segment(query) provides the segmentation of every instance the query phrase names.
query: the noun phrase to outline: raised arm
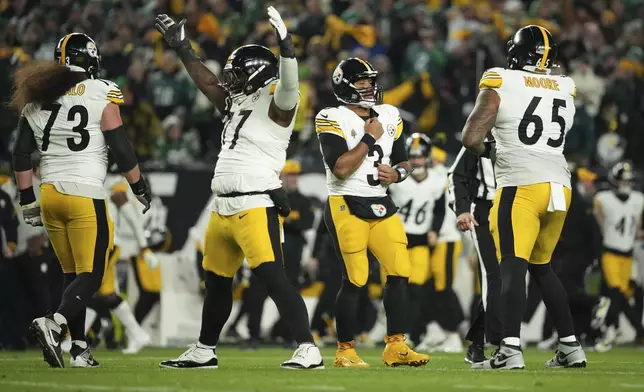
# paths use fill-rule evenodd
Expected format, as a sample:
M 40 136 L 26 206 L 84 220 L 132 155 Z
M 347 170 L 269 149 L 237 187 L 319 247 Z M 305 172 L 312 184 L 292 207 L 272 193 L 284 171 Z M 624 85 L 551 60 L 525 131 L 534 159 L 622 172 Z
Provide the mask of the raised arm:
M 274 122 L 286 128 L 291 122 L 296 113 L 298 98 L 299 83 L 298 76 L 298 65 L 295 56 L 295 49 L 290 35 L 278 11 L 271 6 L 268 9 L 269 20 L 274 29 L 280 50 L 279 73 L 280 77 L 269 110 L 269 116 Z
M 224 113 L 226 106 L 225 102 L 228 94 L 219 84 L 219 79 L 201 61 L 192 48 L 190 41 L 186 36 L 184 26 L 186 18 L 177 23 L 166 14 L 159 14 L 155 21 L 155 28 L 161 33 L 168 44 L 178 55 L 185 66 L 191 78 L 204 95 L 210 100 L 220 113 Z

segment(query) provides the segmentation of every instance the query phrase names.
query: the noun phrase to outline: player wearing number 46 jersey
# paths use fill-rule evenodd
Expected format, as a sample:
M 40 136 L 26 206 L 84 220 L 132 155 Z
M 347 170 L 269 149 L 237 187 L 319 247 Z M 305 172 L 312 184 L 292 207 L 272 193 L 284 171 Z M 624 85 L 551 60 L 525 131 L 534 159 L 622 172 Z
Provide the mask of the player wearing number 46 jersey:
M 539 286 L 548 311 L 553 318 L 560 338 L 556 356 L 545 365 L 549 367 L 586 367 L 586 357 L 575 337 L 572 320 L 565 291 L 550 265 L 550 259 L 559 238 L 570 202 L 570 175 L 563 153 L 565 135 L 572 125 L 575 112 L 574 99 L 577 89 L 569 77 L 553 75 L 551 71 L 556 57 L 557 48 L 550 33 L 541 26 L 531 25 L 519 29 L 508 42 L 507 69 L 493 68 L 483 74 L 476 104 L 465 125 L 463 137 L 463 145 L 474 154 L 491 157 L 495 164 L 495 173 L 498 189 L 490 215 L 490 230 L 495 241 L 503 283 L 501 305 L 502 309 L 503 339 L 500 350 L 492 359 L 472 366 L 476 368 L 511 369 L 525 367 L 519 339 L 521 320 L 526 302 L 524 277 L 527 269 Z M 496 145 L 483 143 L 490 132 L 496 141 Z
M 286 157 L 286 150 L 293 129 L 298 102 L 298 68 L 292 40 L 278 11 L 269 6 L 268 11 L 269 21 L 274 27 L 280 50 L 280 60 L 267 48 L 257 45 L 242 46 L 231 53 L 224 67 L 222 82 L 206 68 L 194 52 L 184 30 L 185 19 L 177 23 L 164 14 L 157 16 L 155 26 L 167 42 L 178 54 L 192 79 L 226 119 L 221 148 L 212 182 L 213 198 L 209 223 L 205 233 L 203 266 L 205 273 L 206 294 L 203 307 L 201 331 L 198 343 L 176 359 L 162 362 L 160 366 L 168 368 L 218 368 L 218 360 L 215 350 L 221 331 L 231 312 L 233 278 L 245 258 L 253 272 L 266 286 L 268 293 L 275 302 L 282 317 L 290 322 L 293 337 L 299 345 L 291 360 L 282 363 L 280 367 L 292 369 L 320 369 L 324 367 L 322 357 L 311 336 L 306 307 L 298 292 L 290 283 L 283 269 L 281 242 L 283 217 L 289 216 L 288 199 L 279 179 Z
M 109 148 L 137 198 L 148 209 L 151 201 L 149 189 L 140 173 L 136 156 L 123 128 L 118 106 L 124 101 L 119 89 L 114 83 L 96 78 L 100 65 L 100 55 L 94 41 L 84 34 L 73 33 L 62 37 L 55 50 L 55 62 L 32 63 L 17 72 L 12 103 L 21 113 L 18 138 L 13 153 L 13 162 L 25 221 L 32 225 L 45 226 L 63 271 L 65 289 L 61 303 L 55 314 L 33 320 L 32 327 L 42 348 L 45 360 L 53 367 L 64 367 L 60 344 L 68 328 L 72 336 L 71 367 L 94 367 L 99 365 L 93 358 L 86 343 L 84 326 L 86 305 L 100 286 L 110 251 L 113 245 L 113 227 L 107 212 L 106 195 L 103 186 L 107 171 L 107 153 Z M 31 154 L 37 150 L 41 156 L 41 174 L 40 205 L 33 193 Z
M 610 300 L 610 305 L 606 317 L 606 330 L 604 336 L 596 346 L 597 351 L 606 351 L 610 349 L 616 336 L 616 327 L 620 313 L 624 313 L 638 333 L 636 337 L 638 344 L 644 343 L 644 328 L 638 314 L 628 301 L 633 260 L 633 249 L 635 245 L 636 238 L 642 238 L 641 218 L 644 207 L 644 194 L 632 189 L 634 174 L 631 162 L 620 162 L 612 168 L 608 178 L 615 189 L 598 192 L 594 198 L 594 215 L 601 229 L 603 237 L 603 253 L 601 259 L 601 265 L 607 296 Z
M 411 340 L 417 345 L 420 341 L 420 336 L 425 330 L 426 324 L 422 316 L 425 305 L 426 294 L 424 288 L 431 276 L 430 267 L 430 247 L 436 247 L 445 212 L 445 179 L 441 176 L 430 175 L 432 141 L 427 136 L 419 133 L 414 133 L 406 139 L 406 149 L 410 163 L 414 168 L 410 178 L 403 182 L 392 184 L 389 188 L 390 195 L 399 208 L 398 213 L 403 222 L 408 243 L 407 247 L 411 266 L 409 281 L 409 328 Z
M 359 358 L 355 350 L 354 337 L 358 332 L 356 318 L 360 288 L 367 283 L 369 266 L 366 249 L 371 251 L 381 264 L 387 276 L 383 297 L 387 318 L 386 346 L 381 359 L 388 366 L 421 366 L 428 363 L 430 357 L 415 353 L 406 344 L 404 334 L 407 330 L 407 286 L 411 270 L 404 227 L 397 213 L 397 207 L 387 194 L 387 186 L 405 180 L 410 171 L 402 131 L 402 123 L 398 110 L 394 106 L 381 104 L 382 92 L 376 82 L 377 72 L 368 62 L 358 58 L 351 58 L 341 62 L 333 72 L 332 83 L 336 98 L 345 105 L 324 109 L 317 114 L 315 124 L 326 168 L 329 197 L 325 210 L 325 222 L 334 241 L 335 250 L 344 267 L 342 284 L 337 299 L 336 315 L 338 344 L 335 361 L 335 367 L 363 368 L 369 365 Z

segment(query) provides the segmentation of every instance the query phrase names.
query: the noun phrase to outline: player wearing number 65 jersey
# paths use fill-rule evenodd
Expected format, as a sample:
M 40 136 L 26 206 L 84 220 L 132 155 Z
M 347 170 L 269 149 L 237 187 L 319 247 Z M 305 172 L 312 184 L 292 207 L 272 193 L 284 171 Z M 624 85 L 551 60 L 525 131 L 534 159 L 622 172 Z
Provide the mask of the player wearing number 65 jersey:
M 178 54 L 192 79 L 227 120 L 222 135 L 222 149 L 219 155 L 211 187 L 215 196 L 211 206 L 212 211 L 205 234 L 203 264 L 206 288 L 200 336 L 197 344 L 176 359 L 162 362 L 160 366 L 168 368 L 218 368 L 218 360 L 215 350 L 222 329 L 231 312 L 233 279 L 245 258 L 253 272 L 264 284 L 283 318 L 289 320 L 293 337 L 299 345 L 291 360 L 282 363 L 281 367 L 295 369 L 310 369 L 323 368 L 323 361 L 310 333 L 306 307 L 298 292 L 290 283 L 283 269 L 281 242 L 283 217 L 289 216 L 288 200 L 279 177 L 286 160 L 286 151 L 293 129 L 298 102 L 298 71 L 294 45 L 281 16 L 275 8 L 268 7 L 269 22 L 273 25 L 280 50 L 279 60 L 268 48 L 258 45 L 245 45 L 233 51 L 225 64 L 221 81 L 207 69 L 194 52 L 184 30 L 185 19 L 177 23 L 165 14 L 157 16 L 155 26 L 167 42 Z
M 388 366 L 406 365 L 419 367 L 428 363 L 430 357 L 415 353 L 405 344 L 404 335 L 407 330 L 407 287 L 411 270 L 404 227 L 397 213 L 397 207 L 387 194 L 387 187 L 408 177 L 409 169 L 402 130 L 402 121 L 396 107 L 381 104 L 382 92 L 376 82 L 377 72 L 368 62 L 358 58 L 351 58 L 340 62 L 333 73 L 332 84 L 336 98 L 345 105 L 324 109 L 317 114 L 315 124 L 326 168 L 329 197 L 325 210 L 325 222 L 333 238 L 336 252 L 345 267 L 340 291 L 337 298 L 336 314 L 338 345 L 335 361 L 335 367 L 368 367 L 366 363 L 359 358 L 355 350 L 354 337 L 358 332 L 356 318 L 360 288 L 366 284 L 369 270 L 367 249 L 371 251 L 380 262 L 387 276 L 384 292 L 384 304 L 387 315 L 387 327 L 386 346 L 381 359 Z
M 563 153 L 565 135 L 572 125 L 575 112 L 574 99 L 577 90 L 571 78 L 551 74 L 557 50 L 551 34 L 541 26 L 531 25 L 519 29 L 508 42 L 507 69 L 493 68 L 483 74 L 476 104 L 463 129 L 463 144 L 473 154 L 491 157 L 495 163 L 495 173 L 498 189 L 490 215 L 490 229 L 495 242 L 503 282 L 502 305 L 503 341 L 497 355 L 490 360 L 472 365 L 477 368 L 510 369 L 525 367 L 519 339 L 521 321 L 526 301 L 524 277 L 527 269 L 539 285 L 544 302 L 555 323 L 560 338 L 556 356 L 545 365 L 549 367 L 586 367 L 586 357 L 574 334 L 572 319 L 564 288 L 550 266 L 550 260 L 561 233 L 571 196 L 570 174 Z M 496 147 L 483 142 L 490 132 L 496 141 Z
M 21 111 L 18 137 L 13 154 L 13 162 L 25 221 L 32 225 L 44 225 L 63 270 L 65 290 L 58 310 L 52 315 L 35 319 L 31 327 L 36 333 L 46 361 L 53 367 L 65 367 L 59 343 L 68 328 L 72 336 L 71 367 L 94 367 L 99 365 L 93 358 L 86 343 L 84 326 L 86 305 L 101 284 L 109 253 L 113 245 L 113 227 L 107 212 L 106 194 L 103 188 L 107 170 L 107 153 L 110 149 L 120 170 L 129 182 L 134 194 L 148 209 L 150 204 L 150 192 L 139 170 L 136 156 L 123 127 L 118 107 L 124 100 L 119 89 L 114 83 L 96 78 L 100 65 L 100 55 L 94 41 L 84 34 L 74 33 L 62 37 L 55 50 L 55 62 L 43 62 L 30 64 L 17 72 L 15 80 L 16 89 L 12 101 L 14 107 Z M 41 170 L 40 205 L 36 200 L 33 190 L 31 154 L 37 150 L 41 155 Z

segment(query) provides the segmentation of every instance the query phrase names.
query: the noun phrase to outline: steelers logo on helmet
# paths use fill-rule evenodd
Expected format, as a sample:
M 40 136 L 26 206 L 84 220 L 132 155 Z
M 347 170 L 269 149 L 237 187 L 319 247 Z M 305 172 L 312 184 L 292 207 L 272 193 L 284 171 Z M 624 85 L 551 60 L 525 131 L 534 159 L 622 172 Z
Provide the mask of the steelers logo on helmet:
M 90 41 L 89 40 L 86 44 L 86 46 L 87 52 L 90 57 L 97 58 L 99 57 L 97 48 L 94 42 Z
M 340 66 L 337 66 L 332 76 L 333 83 L 336 84 L 336 85 L 341 83 L 343 78 L 343 72 Z

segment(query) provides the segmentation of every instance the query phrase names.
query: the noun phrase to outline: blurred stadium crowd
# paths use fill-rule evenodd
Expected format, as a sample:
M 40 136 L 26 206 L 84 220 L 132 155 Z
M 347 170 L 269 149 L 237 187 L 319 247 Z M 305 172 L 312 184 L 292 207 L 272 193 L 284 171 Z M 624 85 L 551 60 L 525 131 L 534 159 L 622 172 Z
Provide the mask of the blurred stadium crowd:
M 339 59 L 354 55 L 369 59 L 381 73 L 380 82 L 385 90 L 385 101 L 402 109 L 406 132 L 423 131 L 451 157 L 458 152 L 460 132 L 476 98 L 478 78 L 486 68 L 504 64 L 506 39 L 520 26 L 533 23 L 546 27 L 558 38 L 560 71 L 573 77 L 578 87 L 577 117 L 566 141 L 566 154 L 582 166 L 612 165 L 623 154 L 638 166 L 644 163 L 644 134 L 644 2 L 640 0 L 515 0 L 501 1 L 453 0 L 276 0 L 272 2 L 284 16 L 295 39 L 300 67 L 301 104 L 290 154 L 303 156 L 303 171 L 322 170 L 316 138 L 312 138 L 312 117 L 319 109 L 335 104 L 329 76 Z M 246 43 L 262 44 L 277 50 L 275 38 L 262 14 L 266 1 L 244 0 L 0 0 L 0 25 L 4 33 L 0 46 L 0 88 L 3 102 L 10 96 L 12 72 L 29 61 L 51 59 L 58 39 L 68 32 L 84 32 L 95 38 L 102 53 L 103 77 L 118 83 L 125 94 L 124 121 L 141 159 L 151 167 L 211 163 L 216 159 L 222 124 L 208 100 L 196 90 L 175 54 L 167 49 L 152 24 L 157 13 L 187 19 L 188 32 L 200 56 L 217 72 L 233 48 Z M 17 114 L 2 106 L 0 116 L 0 158 L 6 160 L 10 136 L 17 122 Z
M 331 88 L 331 73 L 340 59 L 355 56 L 368 59 L 380 73 L 379 82 L 385 90 L 384 101 L 401 109 L 405 133 L 424 132 L 434 140 L 433 160 L 449 164 L 461 147 L 460 132 L 476 100 L 478 80 L 486 68 L 505 65 L 505 43 L 512 33 L 525 24 L 538 24 L 549 29 L 559 42 L 558 72 L 569 74 L 577 84 L 575 124 L 567 136 L 565 154 L 577 167 L 591 170 L 577 171 L 587 199 L 594 193 L 593 181 L 620 160 L 629 159 L 640 169 L 644 162 L 644 0 L 492 0 L 270 0 L 284 17 L 296 44 L 299 65 L 301 102 L 288 155 L 299 162 L 302 173 L 325 171 L 313 125 L 313 116 L 322 108 L 337 104 Z M 119 84 L 126 99 L 120 110 L 124 123 L 145 170 L 179 167 L 212 170 L 219 150 L 223 123 L 207 98 L 193 84 L 175 53 L 167 48 L 153 26 L 155 16 L 160 13 L 187 20 L 186 26 L 198 55 L 218 74 L 231 51 L 239 45 L 253 43 L 265 45 L 278 53 L 275 37 L 263 14 L 267 1 L 253 0 L 0 0 L 0 101 L 9 101 L 14 70 L 31 61 L 52 59 L 59 38 L 70 32 L 84 32 L 96 40 L 102 55 L 103 77 Z M 12 139 L 19 115 L 4 104 L 0 108 L 0 162 L 9 162 Z M 245 302 L 251 306 L 238 313 L 260 314 L 266 293 L 249 291 Z M 321 310 L 315 313 L 313 328 L 322 336 L 332 327 L 328 315 Z M 312 258 L 321 262 L 330 257 L 322 251 L 331 246 L 319 237 Z M 365 306 L 364 331 L 371 329 L 377 316 L 377 309 Z M 312 220 L 306 228 L 293 228 L 293 235 L 304 243 L 302 232 L 314 226 Z M 250 337 L 258 334 L 259 320 L 249 320 Z M 304 285 L 299 266 L 294 266 L 293 281 Z M 324 298 L 332 308 L 334 294 Z M 326 273 L 340 276 L 335 269 Z

